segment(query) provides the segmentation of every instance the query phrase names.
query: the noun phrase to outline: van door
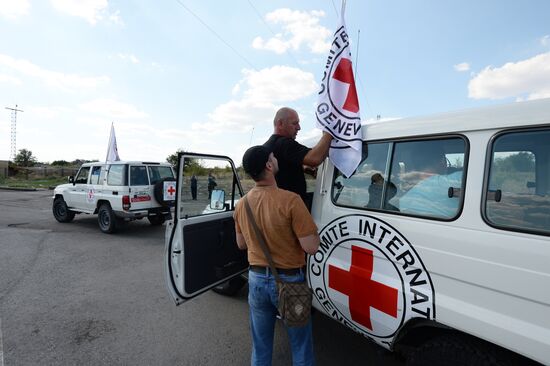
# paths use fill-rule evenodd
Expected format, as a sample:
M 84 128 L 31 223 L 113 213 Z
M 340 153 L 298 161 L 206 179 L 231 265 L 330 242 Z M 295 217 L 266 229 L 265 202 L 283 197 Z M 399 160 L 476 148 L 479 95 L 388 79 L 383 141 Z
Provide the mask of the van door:
M 239 250 L 236 243 L 233 213 L 237 201 L 244 194 L 233 162 L 229 157 L 221 156 L 180 153 L 178 163 L 174 221 L 167 224 L 165 254 L 165 273 L 167 286 L 171 296 L 178 305 L 246 271 L 248 264 L 246 251 Z M 208 188 L 209 177 L 215 177 L 217 185 L 211 193 Z

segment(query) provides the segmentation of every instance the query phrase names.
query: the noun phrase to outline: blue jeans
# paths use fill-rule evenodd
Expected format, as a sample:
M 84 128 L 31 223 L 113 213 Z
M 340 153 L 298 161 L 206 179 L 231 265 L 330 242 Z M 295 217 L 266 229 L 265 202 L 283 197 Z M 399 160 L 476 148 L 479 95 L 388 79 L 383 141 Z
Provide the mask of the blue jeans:
M 277 312 L 278 296 L 275 278 L 271 275 L 249 271 L 249 291 L 248 300 L 250 308 L 250 322 L 253 344 L 251 365 L 256 366 L 271 365 L 273 348 L 274 330 Z M 293 365 L 307 366 L 314 365 L 312 330 L 311 318 L 309 322 L 305 327 L 286 327 L 290 343 L 292 354 Z M 304 273 L 293 275 L 280 275 L 281 280 L 285 282 L 296 282 L 303 281 L 305 277 Z

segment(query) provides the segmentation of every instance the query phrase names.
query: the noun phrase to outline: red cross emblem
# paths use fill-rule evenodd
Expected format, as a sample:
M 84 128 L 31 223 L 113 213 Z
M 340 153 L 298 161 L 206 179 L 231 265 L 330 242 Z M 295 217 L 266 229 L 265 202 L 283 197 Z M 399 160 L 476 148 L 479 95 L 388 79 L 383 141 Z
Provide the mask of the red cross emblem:
M 370 314 L 370 308 L 372 307 L 389 315 L 395 318 L 397 317 L 398 289 L 397 289 L 372 280 L 373 264 L 374 260 L 372 251 L 358 246 L 352 246 L 352 262 L 349 272 L 340 268 L 330 265 L 329 268 L 329 287 L 348 296 L 349 298 L 349 306 L 352 319 L 372 331 L 373 329 Z
M 173 196 L 176 191 L 174 187 L 171 185 L 170 185 L 167 190 L 167 191 L 171 197 L 172 196 Z
M 344 83 L 349 84 L 349 87 L 345 102 L 343 106 L 342 105 L 343 109 L 347 110 L 356 114 L 359 110 L 359 105 L 358 98 L 356 90 L 351 61 L 346 58 L 341 58 L 339 63 L 333 74 L 333 79 L 337 80 Z

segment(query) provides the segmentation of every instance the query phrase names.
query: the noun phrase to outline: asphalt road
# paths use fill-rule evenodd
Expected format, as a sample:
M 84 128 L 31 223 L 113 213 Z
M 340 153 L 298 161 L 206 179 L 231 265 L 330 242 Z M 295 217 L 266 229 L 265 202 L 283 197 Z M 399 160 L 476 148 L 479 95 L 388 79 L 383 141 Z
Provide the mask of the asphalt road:
M 96 216 L 78 215 L 72 223 L 63 224 L 56 222 L 51 213 L 51 191 L 21 192 L 0 190 L 0 366 L 26 365 L 249 365 L 251 341 L 248 328 L 248 311 L 245 288 L 237 297 L 227 297 L 208 292 L 178 307 L 172 303 L 165 288 L 163 271 L 164 227 L 152 227 L 144 220 L 131 223 L 117 234 L 107 235 L 99 232 Z M 314 336 L 317 365 L 403 365 L 396 357 L 318 312 L 314 317 Z M 273 365 L 290 365 L 290 353 L 284 328 L 277 324 Z

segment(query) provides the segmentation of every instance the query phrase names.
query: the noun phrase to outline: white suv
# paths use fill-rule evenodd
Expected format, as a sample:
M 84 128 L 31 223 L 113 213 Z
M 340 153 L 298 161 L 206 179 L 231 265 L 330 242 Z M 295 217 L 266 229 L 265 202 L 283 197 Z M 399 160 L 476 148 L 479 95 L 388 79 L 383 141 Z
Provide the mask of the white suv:
M 60 185 L 55 188 L 52 208 L 55 219 L 60 222 L 69 222 L 73 220 L 75 215 L 79 213 L 98 214 L 98 221 L 101 231 L 108 233 L 114 233 L 119 225 L 125 222 L 147 217 L 152 225 L 160 225 L 164 223 L 166 217 L 170 218 L 170 208 L 175 192 L 175 180 L 173 170 L 169 164 L 150 162 L 119 161 L 111 163 L 89 163 L 83 164 L 75 177 L 69 177 L 69 183 Z

